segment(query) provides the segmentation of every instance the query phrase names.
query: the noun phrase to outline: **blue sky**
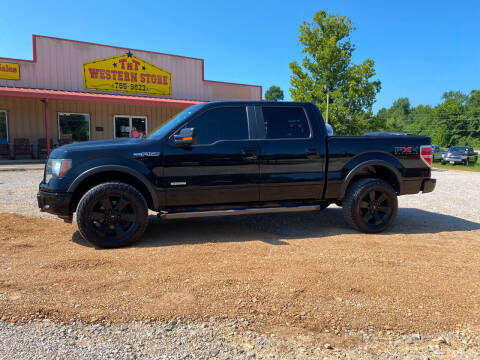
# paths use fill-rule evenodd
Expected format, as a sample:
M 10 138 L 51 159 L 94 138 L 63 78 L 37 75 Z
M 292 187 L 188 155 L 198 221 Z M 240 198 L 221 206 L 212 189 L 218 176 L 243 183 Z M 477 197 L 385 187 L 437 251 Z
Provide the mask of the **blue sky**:
M 298 29 L 303 20 L 311 21 L 314 13 L 320 9 L 350 17 L 357 28 L 351 39 L 357 48 L 353 60 L 360 62 L 369 57 L 375 60 L 377 75 L 383 84 L 374 109 L 389 105 L 398 98 L 408 96 L 412 104 L 437 104 L 443 92 L 449 89 L 467 91 L 480 87 L 480 2 L 476 1 L 348 1 L 207 1 L 114 1 L 16 1 L 2 2 L 2 13 L 7 14 L 0 22 L 0 56 L 31 59 L 31 33 L 204 58 L 206 79 L 262 85 L 265 91 L 270 85 L 280 85 L 289 99 L 289 62 L 303 58 L 298 43 Z

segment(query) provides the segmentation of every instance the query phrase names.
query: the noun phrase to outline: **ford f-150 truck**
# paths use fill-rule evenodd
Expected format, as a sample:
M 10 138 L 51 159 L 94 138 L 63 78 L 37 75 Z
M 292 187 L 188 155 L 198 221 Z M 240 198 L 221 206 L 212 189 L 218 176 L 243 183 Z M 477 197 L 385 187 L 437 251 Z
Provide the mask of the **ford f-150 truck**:
M 393 221 L 397 212 L 397 195 L 433 192 L 436 182 L 431 177 L 432 150 L 429 137 L 420 136 L 327 136 L 325 124 L 318 108 L 311 103 L 245 101 L 241 102 L 214 102 L 195 105 L 186 109 L 147 137 L 85 142 L 63 146 L 51 151 L 37 197 L 40 209 L 59 216 L 66 221 L 72 221 L 74 211 L 79 230 L 84 238 L 100 247 L 116 247 L 130 244 L 141 237 L 147 226 L 149 209 L 166 218 L 180 218 L 321 210 L 333 202 L 342 207 L 346 222 L 357 230 L 370 233 L 384 231 Z

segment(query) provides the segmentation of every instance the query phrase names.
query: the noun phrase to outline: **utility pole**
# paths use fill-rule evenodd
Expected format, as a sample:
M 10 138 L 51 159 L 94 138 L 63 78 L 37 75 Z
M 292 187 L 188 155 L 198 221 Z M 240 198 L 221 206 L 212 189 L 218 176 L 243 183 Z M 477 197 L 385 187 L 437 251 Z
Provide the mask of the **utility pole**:
M 324 85 L 323 91 L 327 94 L 326 111 L 326 118 L 325 122 L 328 124 L 329 105 L 330 100 L 329 93 L 329 87 L 326 85 Z

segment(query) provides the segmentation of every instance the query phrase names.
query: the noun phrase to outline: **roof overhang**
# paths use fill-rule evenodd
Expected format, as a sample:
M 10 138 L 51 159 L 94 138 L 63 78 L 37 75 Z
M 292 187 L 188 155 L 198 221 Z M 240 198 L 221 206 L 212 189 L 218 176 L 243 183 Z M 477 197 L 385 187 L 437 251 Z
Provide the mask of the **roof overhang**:
M 81 102 L 99 103 L 120 104 L 142 105 L 149 106 L 164 106 L 179 108 L 185 108 L 203 102 L 199 101 L 151 97 L 108 94 L 103 94 L 87 92 L 78 92 L 55 90 L 26 88 L 6 87 L 0 87 L 0 97 L 7 97 L 33 99 L 46 100 L 55 100 Z

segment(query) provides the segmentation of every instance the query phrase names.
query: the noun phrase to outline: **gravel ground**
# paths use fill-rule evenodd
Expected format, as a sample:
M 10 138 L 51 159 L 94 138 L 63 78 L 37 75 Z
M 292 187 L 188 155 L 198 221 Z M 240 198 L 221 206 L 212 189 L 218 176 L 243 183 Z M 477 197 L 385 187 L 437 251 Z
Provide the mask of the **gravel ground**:
M 461 359 L 480 359 L 480 348 L 470 345 L 479 341 L 474 332 L 466 330 L 436 335 L 423 336 L 419 334 L 397 335 L 390 332 L 377 332 L 372 329 L 368 331 L 350 332 L 347 336 L 361 339 L 361 344 L 342 349 L 318 340 L 305 342 L 305 337 L 287 340 L 278 337 L 274 334 L 262 335 L 249 331 L 242 321 L 221 322 L 215 319 L 202 323 L 186 322 L 180 318 L 167 323 L 149 322 L 138 322 L 118 324 L 98 324 L 90 325 L 78 322 L 67 324 L 59 324 L 46 320 L 34 320 L 28 323 L 19 325 L 0 322 L 0 359 L 204 359 L 375 359 L 436 359 L 440 358 Z
M 432 359 L 441 358 L 480 359 L 480 330 L 478 320 L 473 318 L 447 330 L 433 326 L 430 330 L 419 332 L 399 332 L 388 327 L 351 330 L 346 326 L 309 330 L 305 328 L 293 334 L 271 326 L 262 330 L 248 317 L 221 316 L 205 321 L 175 317 L 171 320 L 112 322 L 101 317 L 89 318 L 90 324 L 75 320 L 64 322 L 38 319 L 45 313 L 40 311 L 36 319 L 13 323 L 14 319 L 2 316 L 5 321 L 0 321 L 0 359 L 33 359 L 70 358 L 101 359 L 114 358 L 123 359 L 146 358 L 164 359 L 237 358 L 242 359 L 265 358 L 385 358 Z M 319 216 L 311 214 L 247 216 L 187 222 L 168 222 L 162 225 L 170 235 L 175 234 L 176 225 L 202 229 L 211 234 L 213 230 L 220 232 L 222 236 L 242 239 L 235 249 L 239 251 L 254 244 L 244 239 L 250 236 L 263 239 L 262 245 L 277 245 L 288 242 L 289 247 L 270 247 L 265 256 L 272 263 L 281 251 L 292 251 L 302 246 L 312 246 L 305 237 L 310 236 L 318 241 L 331 238 L 338 244 L 338 253 L 353 251 L 345 254 L 347 276 L 355 276 L 352 266 L 364 259 L 366 253 L 347 248 L 346 242 L 358 241 L 358 246 L 377 246 L 381 252 L 377 262 L 388 267 L 378 267 L 384 271 L 390 271 L 389 266 L 398 266 L 399 271 L 408 271 L 401 254 L 388 254 L 385 240 L 399 248 L 412 245 L 413 268 L 420 277 L 429 270 L 419 259 L 425 256 L 438 256 L 438 279 L 431 278 L 430 294 L 433 300 L 441 292 L 447 292 L 446 298 L 453 297 L 456 281 L 465 300 L 479 298 L 478 284 L 464 285 L 460 279 L 451 281 L 452 269 L 457 267 L 459 272 L 471 271 L 462 262 L 462 256 L 476 257 L 480 240 L 480 173 L 453 171 L 434 171 L 433 177 L 437 178 L 437 189 L 430 194 L 399 197 L 400 210 L 396 221 L 387 234 L 373 237 L 356 234 L 346 227 L 339 210 L 334 205 Z M 38 213 L 35 196 L 43 171 L 0 172 L 0 212 L 55 219 L 52 215 Z M 48 260 L 29 260 L 26 251 L 36 250 L 33 244 L 25 242 L 31 232 L 26 225 L 25 233 L 13 234 L 15 242 L 9 243 L 9 237 L 0 239 L 5 245 L 0 270 L 10 263 L 20 267 L 39 262 L 41 271 L 47 272 Z M 29 295 L 12 287 L 13 279 L 8 277 L 8 272 L 0 271 L 0 301 L 7 307 L 19 301 L 29 302 Z M 222 244 L 213 239 L 211 244 L 200 239 L 185 246 L 186 253 L 193 253 L 195 245 L 201 244 L 203 250 L 211 246 L 212 258 L 222 258 Z M 136 252 L 154 253 L 158 248 L 152 247 L 152 235 L 160 225 L 152 218 L 151 230 L 143 247 L 135 248 Z M 82 245 L 75 248 L 69 247 L 62 248 L 61 258 L 92 250 Z M 431 317 L 455 317 L 455 311 L 468 311 L 451 307 L 442 314 L 434 312 L 432 304 Z M 39 291 L 52 291 L 49 287 L 57 285 L 58 279 L 51 278 L 49 284 L 39 277 Z M 336 297 L 332 301 L 347 307 L 357 307 L 363 304 Z M 424 281 L 415 274 L 413 278 L 403 279 L 407 295 L 413 283 Z M 181 240 L 169 241 L 163 252 L 180 250 Z M 87 262 L 78 269 L 88 277 L 95 264 Z M 61 261 L 53 264 L 61 271 L 69 272 L 69 265 Z M 338 285 L 327 283 L 322 287 L 334 295 Z M 470 301 L 472 313 L 480 313 L 477 303 Z M 106 263 L 108 267 L 115 265 L 113 258 L 124 253 L 116 253 Z M 448 290 L 439 289 L 442 281 L 453 286 Z M 95 252 L 97 257 L 107 258 L 110 252 Z M 222 227 L 235 229 L 235 234 L 228 235 Z M 58 226 L 65 226 L 62 231 L 69 234 L 69 228 L 58 220 Z M 95 291 L 111 285 L 95 284 Z M 247 271 L 258 272 L 264 268 L 250 267 Z M 27 279 L 19 279 L 16 286 L 28 283 Z M 48 315 L 48 301 L 43 299 L 46 316 Z M 263 251 L 264 247 L 258 246 L 251 255 Z M 374 239 L 362 245 L 359 239 Z M 459 300 L 458 307 L 465 307 L 466 302 Z M 222 273 L 223 265 L 219 262 L 218 272 Z M 296 238 L 301 238 L 303 242 L 291 242 Z M 43 256 L 37 252 L 31 252 L 32 256 Z M 472 267 L 472 275 L 479 275 Z M 454 248 L 456 239 L 460 247 Z M 422 243 L 418 248 L 415 239 Z M 303 300 L 300 292 L 297 301 Z M 445 246 L 446 252 L 439 252 Z
M 437 179 L 437 186 L 434 192 L 428 194 L 403 196 L 399 198 L 399 207 L 421 209 L 431 213 L 449 215 L 476 222 L 480 221 L 480 202 L 473 199 L 480 194 L 480 173 L 461 171 L 451 171 L 433 169 L 432 176 Z M 43 174 L 43 170 L 34 170 L 30 171 L 0 171 L 0 211 L 51 219 L 57 219 L 57 217 L 44 213 L 39 212 L 36 201 L 36 193 Z M 404 216 L 400 210 L 399 217 Z M 467 201 L 469 206 L 464 206 Z

